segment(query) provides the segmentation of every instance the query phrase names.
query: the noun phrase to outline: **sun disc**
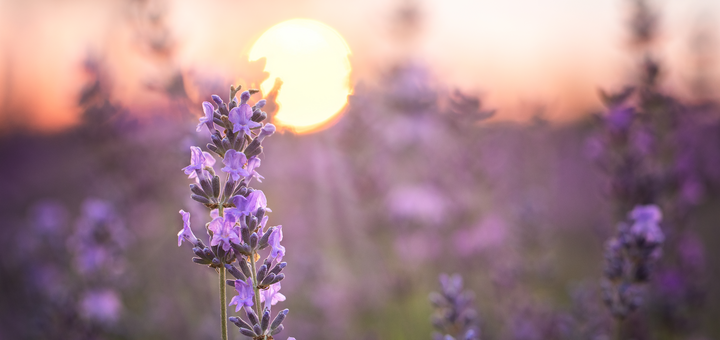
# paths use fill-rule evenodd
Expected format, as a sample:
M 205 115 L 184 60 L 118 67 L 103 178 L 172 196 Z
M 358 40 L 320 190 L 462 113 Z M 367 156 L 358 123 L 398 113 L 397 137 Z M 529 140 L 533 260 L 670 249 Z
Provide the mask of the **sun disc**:
M 350 49 L 340 34 L 330 27 L 317 21 L 305 19 L 293 19 L 276 25 L 267 30 L 254 44 L 249 54 L 250 61 L 266 58 L 265 72 L 269 73 L 270 77 L 259 86 L 266 96 L 273 87 L 276 78 L 280 78 L 283 83 L 276 99 L 279 105 L 279 110 L 274 118 L 274 122 L 281 127 L 289 128 L 299 133 L 314 131 L 324 126 L 342 111 L 347 102 L 347 97 L 351 92 L 349 77 L 351 69 L 349 59 Z

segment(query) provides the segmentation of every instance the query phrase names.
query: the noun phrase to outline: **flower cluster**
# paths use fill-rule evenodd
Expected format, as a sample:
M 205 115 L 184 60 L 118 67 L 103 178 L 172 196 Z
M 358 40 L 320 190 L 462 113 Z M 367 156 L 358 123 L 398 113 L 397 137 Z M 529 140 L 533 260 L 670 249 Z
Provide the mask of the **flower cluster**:
M 621 223 L 616 236 L 607 242 L 605 253 L 605 276 L 602 284 L 604 301 L 615 318 L 622 320 L 642 303 L 641 293 L 642 285 L 648 281 L 655 263 L 661 255 L 664 236 L 659 226 L 662 216 L 660 209 L 654 205 L 636 206 L 629 215 L 633 223 Z
M 249 186 L 253 178 L 260 182 L 263 177 L 256 171 L 261 162 L 259 157 L 263 150 L 262 141 L 275 132 L 275 125 L 262 123 L 268 116 L 262 110 L 266 100 L 260 100 L 253 107 L 247 103 L 256 90 L 244 91 L 236 98 L 240 88 L 231 87 L 230 100 L 227 104 L 217 95 L 211 96 L 214 103 L 206 102 L 202 103 L 204 115 L 197 127 L 198 132 L 205 126 L 211 134 L 211 143 L 207 144 L 208 153 L 195 145 L 191 147 L 191 164 L 181 170 L 196 182 L 190 185 L 192 199 L 206 206 L 210 211 L 211 220 L 206 226 L 209 237 L 209 246 L 195 236 L 190 226 L 190 214 L 182 210 L 183 228 L 178 234 L 178 246 L 185 240 L 193 245 L 194 262 L 214 268 L 220 275 L 220 285 L 223 339 L 227 339 L 225 285 L 235 287 L 238 295 L 232 298 L 230 305 L 236 305 L 236 312 L 244 309 L 248 321 L 238 317 L 229 317 L 230 321 L 237 325 L 243 335 L 256 339 L 271 339 L 284 328 L 282 323 L 288 312 L 287 308 L 278 312 L 271 323 L 271 307 L 286 298 L 280 291 L 286 265 L 282 260 L 286 250 L 280 243 L 283 237 L 282 226 L 267 227 L 268 217 L 266 212 L 271 212 L 264 193 Z M 224 186 L 214 169 L 215 160 L 212 153 L 221 157 L 224 166 L 221 171 L 227 173 Z M 260 251 L 267 248 L 270 252 L 260 265 Z M 230 273 L 235 279 L 226 281 L 225 272 Z
M 440 293 L 434 292 L 430 294 L 430 300 L 433 304 L 436 310 L 433 319 L 433 325 L 442 333 L 435 333 L 433 336 L 434 340 L 452 340 L 456 339 L 469 340 L 475 340 L 479 339 L 478 317 L 476 312 L 472 307 L 472 302 L 474 297 L 471 291 L 463 290 L 462 278 L 457 274 L 450 276 L 443 274 L 440 277 L 441 289 Z

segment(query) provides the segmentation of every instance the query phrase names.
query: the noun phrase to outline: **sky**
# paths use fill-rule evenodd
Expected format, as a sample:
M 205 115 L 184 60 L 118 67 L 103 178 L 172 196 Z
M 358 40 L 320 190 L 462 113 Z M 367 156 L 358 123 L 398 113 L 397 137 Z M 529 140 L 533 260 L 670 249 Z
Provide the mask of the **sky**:
M 497 109 L 499 119 L 526 120 L 541 106 L 547 119 L 562 121 L 576 119 L 599 107 L 597 88 L 618 88 L 628 81 L 636 62 L 630 50 L 626 31 L 628 0 L 506 0 L 500 1 L 414 0 L 420 14 L 416 30 L 408 34 L 392 24 L 397 12 L 408 0 L 391 1 L 279 0 L 257 1 L 157 1 L 150 4 L 166 15 L 162 22 L 172 43 L 172 60 L 165 60 L 139 47 L 137 42 L 153 38 L 139 33 L 146 24 L 137 20 L 140 1 L 34 0 L 0 0 L 0 130 L 18 124 L 42 130 L 61 129 L 77 121 L 78 110 L 74 106 L 79 92 L 88 79 L 81 64 L 90 53 L 104 61 L 113 80 L 113 96 L 124 103 L 145 107 L 163 105 L 160 96 L 149 92 L 145 86 L 154 76 L 178 68 L 189 78 L 233 81 L 258 70 L 246 60 L 254 41 L 266 30 L 276 24 L 294 18 L 308 18 L 325 23 L 341 34 L 352 51 L 353 83 L 373 83 L 392 63 L 408 60 L 428 67 L 439 85 L 480 95 L 488 107 Z M 711 0 L 658 0 L 653 2 L 661 13 L 661 38 L 656 51 L 668 68 L 665 86 L 683 94 L 690 94 L 687 85 L 693 73 L 690 42 L 694 32 L 703 27 L 720 39 L 720 2 Z M 718 68 L 711 68 L 708 73 L 718 75 Z M 22 117 L 12 116 L 11 112 L 23 112 Z

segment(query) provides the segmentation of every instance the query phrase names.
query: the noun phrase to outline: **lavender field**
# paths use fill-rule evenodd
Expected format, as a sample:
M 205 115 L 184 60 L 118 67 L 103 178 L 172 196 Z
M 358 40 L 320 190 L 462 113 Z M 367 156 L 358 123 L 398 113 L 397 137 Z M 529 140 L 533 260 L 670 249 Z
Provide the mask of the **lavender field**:
M 720 7 L 712 1 L 612 0 L 612 7 L 595 0 L 582 4 L 559 0 L 459 3 L 416 1 L 332 3 L 328 1 L 209 2 L 114 0 L 103 4 L 80 0 L 61 2 L 0 0 L 0 224 L 5 240 L 0 258 L 0 339 L 338 339 L 533 340 L 720 340 L 720 66 Z

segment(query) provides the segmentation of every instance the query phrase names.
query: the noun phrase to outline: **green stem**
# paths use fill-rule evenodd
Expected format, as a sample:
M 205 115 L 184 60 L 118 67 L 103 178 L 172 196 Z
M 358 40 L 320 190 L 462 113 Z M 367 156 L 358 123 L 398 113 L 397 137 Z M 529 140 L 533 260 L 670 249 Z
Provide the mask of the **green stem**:
M 227 315 L 226 289 L 226 268 L 222 267 L 219 272 L 220 299 L 221 309 L 221 332 L 222 340 L 228 340 L 227 323 L 228 318 Z
M 622 329 L 623 319 L 617 319 L 616 322 L 616 329 L 615 340 L 621 340 L 622 338 Z
M 258 317 L 262 317 L 260 306 L 260 301 L 259 290 L 258 286 L 256 269 L 255 260 L 256 253 L 257 252 L 253 251 L 250 256 L 251 270 L 251 275 L 253 283 L 255 306 L 255 310 Z

